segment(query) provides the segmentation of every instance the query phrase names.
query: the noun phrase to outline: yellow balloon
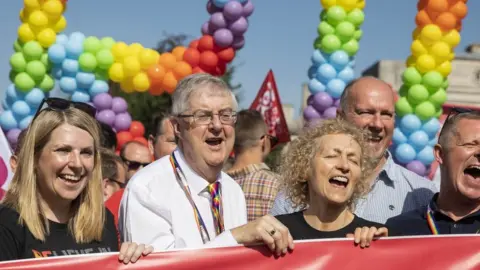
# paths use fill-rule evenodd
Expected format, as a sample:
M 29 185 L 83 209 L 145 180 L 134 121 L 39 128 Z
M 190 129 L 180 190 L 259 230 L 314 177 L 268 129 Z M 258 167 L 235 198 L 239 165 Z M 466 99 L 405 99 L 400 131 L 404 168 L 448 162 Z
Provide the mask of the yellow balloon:
M 33 10 L 35 9 L 39 9 L 40 8 L 40 4 L 38 0 L 24 0 L 24 4 L 25 8 Z
M 140 92 L 144 92 L 150 89 L 150 82 L 148 76 L 143 72 L 141 72 L 139 73 L 133 77 L 133 83 L 134 89 Z
M 439 72 L 442 76 L 446 77 L 450 74 L 452 70 L 452 66 L 450 61 L 444 61 L 444 62 L 437 66 L 435 70 Z
M 419 39 L 420 31 L 422 29 L 416 28 L 415 29 L 412 33 L 412 39 L 414 40 Z
M 144 48 L 141 44 L 137 43 L 134 43 L 129 46 L 129 55 L 136 56 L 143 50 L 144 50 Z
M 53 30 L 57 33 L 63 32 L 64 30 L 67 26 L 67 22 L 64 16 L 61 16 L 52 26 Z
M 337 0 L 337 5 L 341 6 L 348 12 L 356 8 L 357 4 L 357 0 Z
M 335 0 L 320 0 L 320 2 L 323 8 L 326 9 L 330 8 L 331 7 L 336 5 L 337 3 L 337 1 Z
M 415 66 L 417 59 L 415 56 L 412 55 L 408 57 L 406 61 L 406 66 L 409 67 Z
M 157 51 L 150 49 L 143 49 L 138 55 L 139 61 L 142 69 L 147 69 L 153 65 L 158 62 L 159 57 L 159 53 Z
M 32 12 L 28 18 L 28 22 L 32 27 L 40 29 L 46 27 L 48 24 L 48 18 L 44 12 L 40 10 L 36 10 Z
M 112 81 L 119 83 L 123 81 L 125 77 L 123 67 L 121 63 L 114 63 L 110 68 L 108 71 L 109 77 Z
M 425 54 L 418 57 L 416 63 L 417 70 L 422 74 L 435 69 L 436 65 L 436 63 L 434 57 L 428 54 Z
M 447 43 L 442 41 L 438 41 L 431 46 L 430 50 L 430 54 L 431 54 L 436 58 L 436 62 L 440 63 L 447 59 L 448 59 L 449 56 L 451 52 L 450 51 L 450 47 Z
M 127 56 L 123 61 L 123 67 L 124 73 L 126 77 L 132 77 L 139 73 L 141 69 L 141 68 L 140 64 L 138 60 L 138 57 L 134 56 Z
M 129 49 L 128 45 L 123 42 L 117 42 L 112 46 L 111 51 L 114 57 L 116 62 L 120 62 L 128 55 L 128 51 Z
M 412 55 L 416 56 L 417 57 L 423 54 L 424 54 L 428 53 L 428 49 L 423 45 L 421 41 L 417 39 L 412 42 L 411 49 Z
M 455 56 L 455 52 L 454 54 L 453 52 L 449 54 L 447 58 L 447 61 L 451 61 L 454 60 Z
M 432 45 L 433 43 L 442 39 L 442 32 L 439 26 L 433 24 L 429 24 L 424 27 L 420 32 L 420 40 L 426 45 Z
M 44 29 L 38 33 L 37 38 L 38 41 L 42 47 L 47 48 L 48 48 L 55 43 L 56 39 L 56 34 L 54 30 L 50 28 L 46 28 Z
M 445 43 L 449 44 L 452 49 L 456 47 L 460 42 L 461 38 L 459 33 L 457 30 L 453 29 L 445 34 L 442 39 L 442 41 L 447 42 Z
M 135 90 L 133 80 L 133 78 L 125 78 L 120 84 L 121 89 L 125 92 L 128 93 L 133 93 Z
M 26 18 L 28 18 L 28 16 L 26 16 L 26 11 L 23 9 L 22 8 L 19 14 L 19 17 L 22 23 L 25 23 L 26 22 Z
M 25 43 L 29 41 L 31 41 L 35 39 L 35 35 L 33 31 L 27 23 L 23 23 L 18 29 L 18 36 L 21 41 Z
M 359 9 L 363 9 L 362 10 L 365 8 L 365 4 L 366 4 L 364 0 L 359 0 L 359 2 L 358 2 L 356 7 Z
M 58 0 L 48 0 L 42 4 L 42 9 L 46 14 L 48 16 L 51 18 L 52 18 L 56 19 L 60 17 L 64 11 L 64 7 L 62 3 Z

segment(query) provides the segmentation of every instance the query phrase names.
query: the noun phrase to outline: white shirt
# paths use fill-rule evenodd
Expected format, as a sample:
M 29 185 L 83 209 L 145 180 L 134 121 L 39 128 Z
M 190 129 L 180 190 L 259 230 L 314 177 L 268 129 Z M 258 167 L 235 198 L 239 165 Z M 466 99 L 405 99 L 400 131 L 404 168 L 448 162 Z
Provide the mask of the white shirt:
M 122 240 L 151 245 L 157 251 L 181 248 L 198 248 L 203 246 L 216 247 L 238 245 L 231 233 L 230 229 L 246 224 L 247 220 L 246 206 L 244 194 L 240 186 L 230 177 L 222 172 L 220 177 L 223 214 L 225 232 L 215 237 L 214 219 L 211 210 L 211 197 L 207 190 L 208 182 L 193 171 L 187 164 L 181 151 L 177 149 L 174 153 L 176 159 L 185 176 L 195 203 L 204 221 L 209 235 L 212 240 L 204 246 L 196 221 L 193 208 L 176 178 L 168 156 L 163 157 L 144 168 L 134 175 L 127 185 L 120 205 L 119 216 L 119 227 Z

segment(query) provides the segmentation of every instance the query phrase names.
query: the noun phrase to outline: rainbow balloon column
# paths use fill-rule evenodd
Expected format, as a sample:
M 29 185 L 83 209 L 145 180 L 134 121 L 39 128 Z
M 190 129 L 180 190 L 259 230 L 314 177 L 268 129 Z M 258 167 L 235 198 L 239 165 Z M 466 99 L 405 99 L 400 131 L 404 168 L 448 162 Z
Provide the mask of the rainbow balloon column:
M 308 104 L 304 111 L 304 117 L 306 121 L 326 119 L 332 118 L 336 116 L 336 111 L 339 104 L 339 99 L 345 87 L 350 81 L 354 79 L 354 58 L 359 48 L 359 41 L 362 35 L 362 30 L 359 29 L 364 20 L 364 16 L 363 9 L 365 5 L 364 0 L 322 0 L 321 3 L 324 9 L 320 15 L 321 21 L 317 28 L 319 36 L 314 43 L 315 49 L 312 58 L 312 65 L 307 72 L 310 79 L 308 86 L 311 94 L 307 102 Z
M 12 84 L 8 86 L 5 100 L 3 100 L 2 105 L 5 110 L 0 116 L 0 125 L 2 129 L 6 133 L 9 143 L 13 146 L 16 144 L 18 136 L 21 130 L 26 128 L 29 124 L 44 97 L 54 88 L 54 80 L 50 75 L 51 68 L 46 51 L 56 40 L 56 33 L 62 31 L 66 26 L 65 18 L 62 16 L 65 9 L 65 1 L 55 0 L 47 0 L 39 2 L 34 0 L 24 0 L 24 7 L 20 13 L 21 25 L 18 29 L 18 39 L 14 45 L 15 53 L 11 56 L 10 61 L 11 68 L 10 77 Z
M 437 141 L 436 136 L 440 127 L 438 119 L 442 112 L 442 106 L 447 99 L 448 76 L 452 69 L 451 62 L 454 58 L 454 49 L 460 42 L 461 21 L 467 14 L 466 0 L 420 0 L 417 6 L 418 10 L 416 18 L 417 27 L 413 33 L 413 41 L 411 47 L 411 55 L 407 61 L 407 68 L 403 74 L 403 85 L 400 90 L 400 97 L 396 104 L 397 126 L 394 131 L 392 151 L 397 162 L 420 175 L 426 175 L 429 171 L 430 164 L 434 161 L 433 148 Z

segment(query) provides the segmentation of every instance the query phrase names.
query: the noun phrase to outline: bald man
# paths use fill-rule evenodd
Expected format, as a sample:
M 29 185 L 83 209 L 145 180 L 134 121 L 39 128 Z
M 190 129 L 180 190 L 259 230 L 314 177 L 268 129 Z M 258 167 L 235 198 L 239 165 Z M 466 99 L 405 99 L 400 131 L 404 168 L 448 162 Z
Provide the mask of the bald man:
M 370 191 L 367 196 L 359 200 L 355 209 L 355 214 L 361 218 L 380 223 L 385 223 L 387 219 L 423 206 L 427 205 L 437 190 L 433 182 L 410 171 L 395 163 L 388 149 L 391 143 L 395 123 L 394 92 L 388 84 L 374 77 L 361 77 L 347 85 L 340 99 L 340 105 L 337 112 L 337 117 L 344 119 L 358 127 L 366 130 L 369 134 L 368 141 L 370 155 L 374 158 L 375 168 L 370 178 Z M 280 192 L 276 199 L 270 214 L 279 215 L 300 210 L 292 207 L 286 199 L 285 192 Z
M 124 144 L 120 152 L 120 156 L 126 165 L 127 167 L 127 181 L 139 170 L 148 165 L 152 162 L 152 157 L 149 148 L 141 143 L 136 141 L 131 141 Z

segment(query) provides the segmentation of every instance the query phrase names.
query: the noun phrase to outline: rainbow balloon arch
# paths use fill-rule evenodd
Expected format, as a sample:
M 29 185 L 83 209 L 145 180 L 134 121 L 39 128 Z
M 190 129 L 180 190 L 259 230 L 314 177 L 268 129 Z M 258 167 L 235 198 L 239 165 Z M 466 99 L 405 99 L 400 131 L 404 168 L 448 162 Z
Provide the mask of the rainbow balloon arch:
M 179 80 L 193 73 L 207 73 L 221 77 L 226 71 L 228 64 L 232 62 L 236 54 L 245 44 L 244 36 L 248 28 L 248 17 L 252 15 L 254 8 L 251 0 L 209 0 L 206 7 L 211 18 L 201 26 L 202 36 L 190 43 L 188 47 L 177 46 L 172 51 L 160 54 L 153 49 L 145 48 L 139 43 L 128 44 L 116 41 L 111 37 L 100 37 L 86 36 L 80 32 L 74 32 L 69 35 L 62 34 L 68 23 L 63 15 L 67 5 L 67 0 L 24 0 L 24 6 L 20 13 L 20 19 L 22 23 L 18 29 L 18 38 L 14 44 L 15 53 L 10 58 L 11 71 L 10 78 L 11 84 L 7 87 L 6 96 L 2 103 L 4 110 L 0 116 L 0 125 L 12 147 L 16 145 L 19 133 L 29 125 L 42 100 L 50 95 L 50 91 L 57 85 L 60 90 L 69 96 L 72 101 L 89 103 L 97 108 L 97 120 L 109 125 L 117 132 L 118 148 L 127 141 L 136 140 L 146 144 L 143 124 L 133 120 L 128 112 L 127 102 L 122 97 L 112 97 L 109 93 L 109 80 L 120 84 L 120 88 L 126 93 L 147 92 L 152 95 L 172 94 Z
M 418 12 L 415 19 L 417 27 L 413 33 L 413 41 L 411 47 L 411 54 L 406 63 L 407 67 L 402 76 L 403 84 L 399 91 L 399 98 L 396 103 L 396 124 L 390 149 L 396 162 L 419 175 L 425 176 L 429 174 L 430 166 L 434 160 L 433 147 L 437 142 L 437 135 L 441 126 L 439 118 L 442 114 L 442 107 L 447 98 L 448 76 L 452 70 L 451 61 L 455 58 L 454 49 L 459 43 L 462 20 L 467 14 L 467 0 L 420 0 L 417 6 Z M 308 87 L 311 94 L 307 101 L 307 106 L 304 111 L 304 119 L 308 122 L 336 117 L 336 111 L 339 104 L 339 99 L 345 87 L 354 77 L 353 67 L 355 62 L 354 57 L 359 48 L 358 43 L 362 35 L 360 27 L 364 19 L 363 9 L 365 5 L 365 0 L 320 0 L 323 10 L 320 16 L 321 21 L 318 27 L 319 37 L 315 40 L 311 66 L 308 71 L 309 81 Z

